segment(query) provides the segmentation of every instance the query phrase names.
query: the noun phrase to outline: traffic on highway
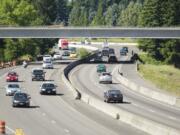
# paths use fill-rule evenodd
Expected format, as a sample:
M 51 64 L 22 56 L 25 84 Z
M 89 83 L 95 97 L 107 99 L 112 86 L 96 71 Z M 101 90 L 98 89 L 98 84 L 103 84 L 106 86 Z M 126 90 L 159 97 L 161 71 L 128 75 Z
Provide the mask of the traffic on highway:
M 80 135 L 89 134 L 117 135 L 120 133 L 129 135 L 134 134 L 151 134 L 151 132 L 144 130 L 142 130 L 134 125 L 123 121 L 118 121 L 107 114 L 83 102 L 75 99 L 72 89 L 64 82 L 62 77 L 65 68 L 68 67 L 68 64 L 59 64 L 56 62 L 63 60 L 65 61 L 71 59 L 75 62 L 78 61 L 77 50 L 75 46 L 63 49 L 56 48 L 53 56 L 47 54 L 43 56 L 41 62 L 37 61 L 38 64 L 27 63 L 27 66 L 19 66 L 12 68 L 6 69 L 6 71 L 0 70 L 1 76 L 0 80 L 2 88 L 0 92 L 1 100 L 0 107 L 1 109 L 0 116 L 7 121 L 7 125 L 6 132 L 9 134 L 15 133 L 16 128 L 22 128 L 27 135 L 38 134 L 48 135 L 51 134 L 55 135 L 64 134 Z M 105 104 L 121 109 L 139 116 L 141 116 L 176 130 L 180 130 L 179 123 L 180 112 L 178 108 L 175 108 L 145 97 L 132 91 L 117 81 L 118 75 L 124 76 L 118 70 L 124 66 L 128 66 L 123 63 L 134 64 L 131 58 L 134 54 L 138 53 L 138 49 L 134 46 L 125 46 L 123 45 L 117 46 L 83 45 L 79 45 L 87 47 L 89 46 L 97 48 L 96 55 L 85 64 L 81 64 L 73 67 L 68 76 L 70 84 L 78 91 L 81 93 L 81 99 L 84 93 L 91 97 L 96 98 Z

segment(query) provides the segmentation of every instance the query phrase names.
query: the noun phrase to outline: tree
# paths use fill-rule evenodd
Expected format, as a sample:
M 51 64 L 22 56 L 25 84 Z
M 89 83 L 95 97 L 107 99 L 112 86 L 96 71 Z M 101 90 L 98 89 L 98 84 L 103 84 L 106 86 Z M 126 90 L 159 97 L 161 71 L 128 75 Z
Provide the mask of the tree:
M 0 3 L 0 25 L 15 25 L 22 26 L 37 25 L 42 23 L 42 21 L 34 7 L 34 6 L 29 3 L 25 0 L 12 0 L 14 1 L 8 0 L 1 0 Z
M 108 8 L 105 14 L 105 19 L 106 25 L 111 26 L 116 26 L 118 17 L 119 16 L 118 13 L 119 9 L 117 4 L 116 3 L 111 6 L 109 7 Z
M 130 2 L 127 8 L 123 10 L 122 11 L 119 17 L 118 21 L 118 25 L 123 26 L 136 26 L 138 25 L 139 15 L 141 11 L 142 7 L 143 6 L 139 3 L 138 2 L 134 3 L 135 2 Z

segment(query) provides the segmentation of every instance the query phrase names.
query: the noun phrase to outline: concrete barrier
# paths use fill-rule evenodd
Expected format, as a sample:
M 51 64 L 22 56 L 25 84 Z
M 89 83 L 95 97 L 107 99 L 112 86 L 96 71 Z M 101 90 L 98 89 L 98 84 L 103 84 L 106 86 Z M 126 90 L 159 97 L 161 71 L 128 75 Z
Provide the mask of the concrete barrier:
M 156 91 L 150 89 L 142 86 L 138 84 L 134 83 L 136 82 L 131 81 L 124 77 L 119 74 L 117 75 L 116 73 L 116 77 L 117 79 L 120 83 L 134 91 L 135 91 L 145 96 L 156 100 L 170 105 L 177 106 L 177 107 L 180 106 L 180 103 L 176 97 L 169 95 Z

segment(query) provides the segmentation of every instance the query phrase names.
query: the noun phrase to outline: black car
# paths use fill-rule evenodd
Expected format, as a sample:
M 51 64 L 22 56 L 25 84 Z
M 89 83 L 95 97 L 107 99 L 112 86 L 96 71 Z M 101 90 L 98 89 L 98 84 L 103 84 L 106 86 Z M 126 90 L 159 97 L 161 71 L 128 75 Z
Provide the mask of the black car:
M 109 63 L 113 63 L 117 62 L 117 58 L 114 54 L 110 54 L 112 55 L 109 55 L 108 61 Z
M 40 94 L 51 94 L 56 95 L 56 85 L 52 84 L 54 83 L 48 82 L 46 82 L 42 84 L 40 88 Z
M 110 103 L 108 102 L 114 102 L 123 103 L 123 96 L 121 92 L 119 91 L 121 90 L 109 90 L 105 92 L 104 95 L 104 102 Z
M 38 69 L 33 69 L 32 72 L 32 81 L 36 80 L 40 80 L 45 81 L 45 71 L 44 73 L 43 69 L 36 68 Z
M 109 48 L 109 54 L 115 54 L 115 52 L 113 48 Z
M 30 105 L 30 96 L 28 94 L 20 92 L 16 92 L 13 97 L 12 100 L 12 106 L 15 107 L 22 106 L 29 107 Z

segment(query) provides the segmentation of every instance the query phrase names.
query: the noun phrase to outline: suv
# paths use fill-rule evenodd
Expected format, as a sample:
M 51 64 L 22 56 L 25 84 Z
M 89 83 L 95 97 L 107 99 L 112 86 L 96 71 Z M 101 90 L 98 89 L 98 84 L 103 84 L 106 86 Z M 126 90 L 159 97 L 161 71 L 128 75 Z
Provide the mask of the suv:
M 54 83 L 48 82 L 43 83 L 40 87 L 40 94 L 52 94 L 56 95 L 56 85 L 52 84 Z
M 105 92 L 104 93 L 104 102 L 110 103 L 108 102 L 114 102 L 123 103 L 123 96 L 121 92 L 119 91 L 121 90 L 109 90 Z
M 35 69 L 33 69 L 32 72 L 32 81 L 37 80 L 41 80 L 45 81 L 45 71 L 44 73 L 43 69 L 37 68 Z
M 30 105 L 30 98 L 31 98 L 28 94 L 20 92 L 16 92 L 13 97 L 12 100 L 12 106 L 15 107 L 20 106 L 24 106 L 29 107 Z
M 110 83 L 111 85 L 112 81 L 112 75 L 111 74 L 107 72 L 103 72 L 102 74 L 101 72 L 99 79 L 99 83 Z

